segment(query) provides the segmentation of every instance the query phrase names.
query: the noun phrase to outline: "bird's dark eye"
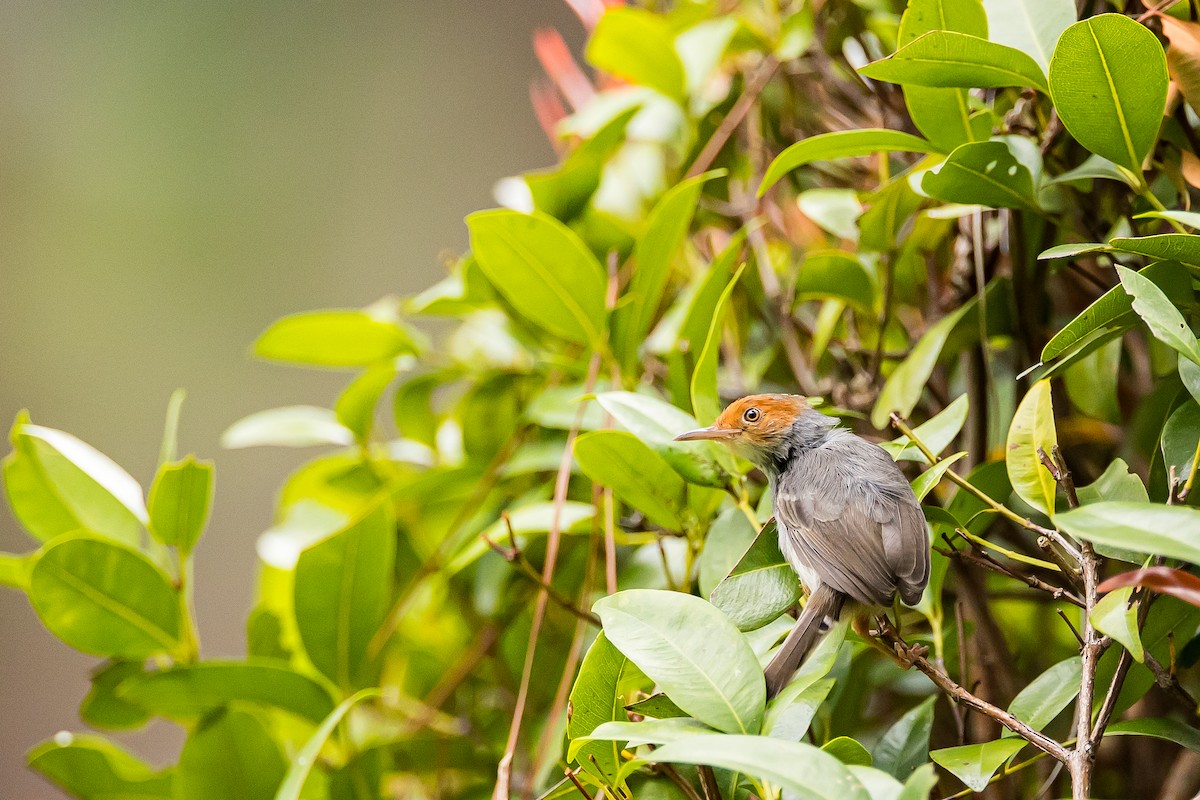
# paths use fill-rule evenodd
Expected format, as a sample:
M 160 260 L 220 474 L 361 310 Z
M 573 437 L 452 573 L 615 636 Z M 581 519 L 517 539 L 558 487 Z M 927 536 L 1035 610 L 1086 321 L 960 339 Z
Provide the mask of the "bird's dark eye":
M 760 419 L 761 413 L 759 409 L 755 407 L 750 407 L 743 414 L 744 421 L 751 423 L 757 422 Z

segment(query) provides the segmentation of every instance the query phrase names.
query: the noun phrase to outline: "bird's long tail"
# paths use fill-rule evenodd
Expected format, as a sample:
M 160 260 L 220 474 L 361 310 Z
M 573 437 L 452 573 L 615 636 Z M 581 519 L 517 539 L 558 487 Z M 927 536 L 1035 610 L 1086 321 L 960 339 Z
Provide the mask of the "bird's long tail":
M 823 634 L 831 627 L 832 621 L 836 621 L 846 599 L 846 595 L 822 583 L 811 595 L 796 623 L 779 650 L 765 669 L 765 674 L 768 700 L 778 694 L 791 679 L 793 675 Z

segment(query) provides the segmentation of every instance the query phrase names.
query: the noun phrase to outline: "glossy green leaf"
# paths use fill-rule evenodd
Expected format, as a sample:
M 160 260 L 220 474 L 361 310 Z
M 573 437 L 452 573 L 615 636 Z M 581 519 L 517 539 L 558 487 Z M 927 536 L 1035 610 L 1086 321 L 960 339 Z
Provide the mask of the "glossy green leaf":
M 802 680 L 797 677 L 774 698 L 769 705 L 764 728 L 772 738 L 794 741 L 802 741 L 806 735 L 818 710 L 832 691 L 836 683 L 835 678 L 819 678 L 810 682 Z
M 1200 511 L 1186 506 L 1168 506 L 1150 503 L 1107 501 L 1082 506 L 1057 515 L 1054 522 L 1065 532 L 1074 537 L 1095 543 L 1114 546 L 1145 554 L 1156 554 L 1200 564 Z
M 831 755 L 807 744 L 765 737 L 719 734 L 692 737 L 665 744 L 648 755 L 654 763 L 704 764 L 735 770 L 776 784 L 801 800 L 870 800 L 867 791 L 846 766 Z
M 723 510 L 709 527 L 699 559 L 699 589 L 701 596 L 707 596 L 732 619 L 734 615 L 711 597 L 714 590 L 732 571 L 759 534 L 759 526 L 752 523 L 742 509 L 730 506 Z
M 1138 214 L 1133 218 L 1138 219 L 1160 219 L 1176 222 L 1193 229 L 1200 229 L 1200 212 L 1172 210 L 1164 211 L 1151 211 Z
M 627 720 L 623 707 L 622 683 L 631 667 L 624 654 L 611 644 L 602 631 L 592 644 L 583 660 L 570 695 L 570 706 L 572 710 L 567 722 L 567 737 L 572 741 L 589 735 L 603 723 Z M 583 745 L 571 756 L 583 769 L 609 785 L 615 785 L 621 763 L 620 748 L 615 741 L 593 741 Z
M 653 325 L 667 285 L 674 256 L 686 238 L 704 183 L 724 173 L 724 171 L 714 171 L 685 180 L 668 190 L 650 212 L 645 231 L 635 245 L 636 266 L 625 294 L 626 302 L 615 315 L 614 324 L 624 363 L 627 367 L 632 365 L 647 334 Z
M 875 308 L 877 291 L 874 281 L 860 260 L 851 253 L 840 251 L 820 251 L 808 254 L 798 271 L 793 295 L 797 302 L 813 299 L 840 298 L 861 311 L 870 311 Z
M 801 192 L 796 198 L 796 203 L 801 213 L 829 235 L 838 239 L 855 240 L 859 237 L 858 220 L 864 211 L 856 190 L 845 188 L 815 188 Z
M 80 704 L 79 715 L 81 720 L 94 727 L 114 729 L 128 729 L 142 727 L 148 720 L 151 712 L 118 695 L 118 688 L 124 681 L 143 674 L 144 664 L 139 661 L 113 660 L 95 669 L 91 677 L 91 688 Z
M 168 576 L 141 554 L 122 545 L 92 538 L 75 536 L 58 538 L 37 556 L 30 575 L 29 598 L 42 623 L 54 634 L 79 651 L 104 656 L 133 659 L 174 652 L 179 648 L 182 628 L 179 599 Z
M 191 455 L 181 461 L 161 465 L 151 487 L 148 507 L 150 532 L 156 539 L 164 544 L 178 547 L 182 553 L 189 553 L 195 546 L 207 523 L 213 497 L 214 465 L 208 461 L 198 461 Z
M 1159 443 L 1163 458 L 1163 464 L 1168 470 L 1173 467 L 1176 480 L 1186 481 L 1195 467 L 1197 443 L 1200 438 L 1200 404 L 1193 402 L 1184 402 L 1170 414 L 1163 428 Z
M 934 466 L 924 472 L 912 481 L 912 487 L 918 501 L 923 500 L 938 484 L 952 465 L 968 454 L 964 451 L 960 451 L 941 460 Z
M 1200 268 L 1200 235 L 1190 234 L 1171 233 L 1137 237 L 1120 237 L 1110 240 L 1109 245 L 1114 250 L 1136 254 L 1163 261 L 1175 261 L 1194 268 Z
M 333 710 L 334 703 L 327 690 L 320 684 L 285 664 L 264 660 L 244 661 L 208 661 L 191 665 L 182 665 L 139 674 L 124 681 L 117 690 L 119 696 L 160 716 L 178 720 L 196 719 L 230 702 L 250 703 L 283 710 L 318 724 Z
M 1154 34 L 1133 19 L 1117 14 L 1101 14 L 1071 25 L 1060 37 L 1049 67 L 1050 93 L 1063 124 L 1075 139 L 1087 149 L 1140 175 L 1143 161 L 1157 138 L 1166 100 L 1168 78 L 1166 61 L 1162 46 Z
M 1123 286 L 1132 299 L 1133 310 L 1140 316 L 1155 337 L 1191 361 L 1200 364 L 1200 345 L 1183 317 L 1171 301 L 1153 281 L 1137 272 L 1118 265 L 1117 270 Z
M 666 20 L 649 11 L 638 8 L 615 7 L 606 11 L 598 22 L 587 47 L 586 56 L 589 62 L 600 69 L 639 85 L 654 89 L 667 96 L 676 99 L 683 99 L 686 83 L 684 67 L 674 46 L 674 36 Z
M 1047 88 L 1045 76 L 1036 61 L 1021 51 L 971 35 L 948 31 L 932 31 L 903 46 L 893 55 L 859 69 L 860 73 L 869 78 L 894 83 L 925 86 L 971 88 L 1030 87 L 1045 92 Z
M 761 530 L 730 572 L 713 590 L 710 598 L 713 605 L 720 609 L 740 630 L 755 630 L 777 618 L 795 604 L 800 596 L 800 585 L 796 573 L 784 558 L 779 548 L 777 527 L 774 522 L 768 522 Z
M 963 393 L 936 415 L 914 429 L 914 434 L 935 456 L 941 454 L 960 433 L 966 421 L 969 408 L 969 398 Z M 920 449 L 907 436 L 903 435 L 892 441 L 879 444 L 897 461 L 904 460 L 927 461 Z
M 788 147 L 775 158 L 766 171 L 758 191 L 760 197 L 786 174 L 800 167 L 814 162 L 865 156 L 886 152 L 904 152 L 927 153 L 939 152 L 937 146 L 921 138 L 900 131 L 867 128 L 848 131 L 839 131 L 808 137 Z
M 1047 184 L 1067 183 L 1097 179 L 1102 179 L 1118 181 L 1136 189 L 1138 185 L 1134 175 L 1130 171 L 1120 167 L 1109 160 L 1093 153 L 1078 166 L 1063 173 L 1046 179 Z
M 64 732 L 30 750 L 28 757 L 29 766 L 72 796 L 81 800 L 134 800 L 173 800 L 176 796 L 173 791 L 171 772 L 155 770 L 117 745 L 100 736 Z
M 735 273 L 718 300 L 703 347 L 696 361 L 690 384 L 693 413 L 699 422 L 710 423 L 715 420 L 721 409 L 718 388 L 718 366 L 720 347 L 726 312 L 732 292 L 745 269 L 743 264 Z
M 1124 735 L 1145 736 L 1175 743 L 1195 752 L 1200 752 L 1200 732 L 1182 721 L 1170 718 L 1140 718 L 1142 719 L 1125 720 L 1113 723 L 1106 729 L 1106 735 Z
M 228 449 L 265 446 L 304 447 L 327 445 L 349 446 L 354 440 L 354 434 L 338 421 L 334 412 L 328 409 L 312 406 L 288 406 L 256 412 L 234 423 L 221 435 L 221 446 Z
M 929 755 L 929 742 L 937 696 L 930 696 L 908 711 L 882 735 L 873 751 L 873 762 L 875 766 L 901 780 L 907 780 L 921 765 L 926 763 Z
M 1077 656 L 1072 656 L 1052 666 L 1021 689 L 1007 708 L 1010 712 L 1034 729 L 1041 730 L 1063 711 L 1075 698 L 1080 690 L 1080 680 L 1082 672 L 1081 659 Z M 1016 735 L 1006 729 L 1001 734 L 1005 737 Z
M 61 534 L 85 530 L 132 545 L 138 544 L 147 515 L 141 487 L 128 473 L 105 455 L 73 436 L 61 431 L 31 424 L 23 411 L 15 421 L 10 436 L 14 450 L 2 461 L 5 490 L 13 513 L 30 534 L 41 541 L 47 541 Z
M 261 334 L 254 344 L 254 354 L 267 359 L 305 365 L 340 368 L 362 367 L 416 351 L 416 345 L 410 333 L 397 322 L 381 319 L 361 310 L 332 310 L 300 313 L 284 317 L 276 321 Z
M 390 603 L 396 548 L 395 526 L 386 503 L 379 503 L 342 529 L 303 550 L 296 564 L 294 586 L 295 617 L 301 639 L 313 665 L 340 687 L 350 689 L 370 684 L 376 677 L 379 667 L 368 655 L 368 645 L 385 616 Z
M 1048 515 L 1054 515 L 1057 483 L 1040 460 L 1039 449 L 1050 455 L 1057 442 L 1052 402 L 1050 381 L 1045 379 L 1034 384 L 1019 404 L 1008 433 L 1005 460 L 1008 476 L 1017 495 L 1032 507 Z
M 1026 743 L 1020 739 L 1001 739 L 979 744 L 972 744 L 930 751 L 930 757 L 934 762 L 953 774 L 973 791 L 980 792 L 984 790 L 992 777 L 1002 764 L 1022 749 Z
M 646 744 L 663 744 L 700 735 L 718 735 L 718 732 L 698 720 L 688 717 L 675 718 L 644 720 L 639 722 L 617 721 L 602 723 L 589 736 L 574 740 L 568 750 L 568 758 L 573 760 L 588 742 L 602 741 L 626 742 L 630 748 Z
M 392 363 L 366 370 L 352 381 L 338 398 L 334 408 L 337 419 L 340 424 L 351 431 L 359 442 L 366 442 L 369 438 L 374 426 L 376 407 L 381 396 L 394 379 L 397 373 L 396 367 Z
M 265 724 L 256 716 L 239 710 L 221 710 L 205 719 L 190 734 L 180 753 L 178 766 L 175 772 L 175 800 L 272 800 L 287 769 L 287 764 L 278 744 Z
M 604 322 L 606 285 L 605 271 L 578 235 L 558 221 L 541 213 L 526 214 L 507 210 L 475 212 L 467 217 L 472 251 L 488 280 L 520 314 L 552 334 L 580 344 L 590 344 L 597 341 Z
M 1071 350 L 1097 331 L 1112 327 L 1128 327 L 1133 325 L 1132 299 L 1123 286 L 1116 286 L 1106 292 L 1054 335 L 1042 350 L 1041 360 L 1047 362 Z M 1144 268 L 1139 274 L 1151 281 L 1172 298 L 1182 298 L 1191 292 L 1191 278 L 1187 271 L 1175 262 L 1157 262 Z
M 1084 242 L 1082 243 L 1069 243 L 1055 246 L 1042 251 L 1038 256 L 1038 260 L 1046 260 L 1062 258 L 1070 258 L 1080 255 L 1098 252 L 1111 252 L 1112 248 L 1106 243 Z
M 1198 403 L 1200 403 L 1200 366 L 1188 359 L 1178 359 L 1177 369 L 1181 380 L 1184 386 L 1192 397 Z
M 660 692 L 652 695 L 643 700 L 625 706 L 626 711 L 655 719 L 667 719 L 688 717 L 686 713 L 681 709 L 666 695 Z
M 929 195 L 946 202 L 983 205 L 991 207 L 1034 210 L 1038 208 L 1032 177 L 1028 169 L 1018 161 L 1004 142 L 989 141 L 963 144 L 954 150 L 940 166 L 925 173 L 921 186 Z
M 685 485 L 683 480 L 661 456 L 632 434 L 618 431 L 595 431 L 579 436 L 575 441 L 574 454 L 581 470 L 592 480 L 612 489 L 622 501 L 645 514 L 651 523 L 669 529 L 679 529 L 685 502 Z
M 645 590 L 627 590 L 598 600 L 592 608 L 601 617 L 606 637 L 662 689 L 681 708 L 694 717 L 722 731 L 757 733 L 761 724 L 765 701 L 765 683 L 760 665 L 743 636 L 720 611 L 702 599 L 676 592 Z
M 1141 663 L 1145 657 L 1138 626 L 1138 603 L 1130 604 L 1133 587 L 1124 587 L 1108 593 L 1099 600 L 1089 614 L 1089 618 L 1096 629 L 1119 643 L 1128 650 L 1135 660 Z
M 343 701 L 328 715 L 291 760 L 286 773 L 274 796 L 274 800 L 300 800 L 305 785 L 322 749 L 342 719 L 358 704 L 381 695 L 381 690 L 376 688 L 368 688 L 359 691 Z
M 831 740 L 821 747 L 822 751 L 834 756 L 844 764 L 855 766 L 872 766 L 872 754 L 859 742 L 851 737 L 840 736 Z
M 988 38 L 992 41 L 1018 49 L 1030 55 L 1044 70 L 1048 70 L 1058 39 L 1067 28 L 1076 21 L 1076 9 L 1072 0 L 982 0 L 987 13 Z

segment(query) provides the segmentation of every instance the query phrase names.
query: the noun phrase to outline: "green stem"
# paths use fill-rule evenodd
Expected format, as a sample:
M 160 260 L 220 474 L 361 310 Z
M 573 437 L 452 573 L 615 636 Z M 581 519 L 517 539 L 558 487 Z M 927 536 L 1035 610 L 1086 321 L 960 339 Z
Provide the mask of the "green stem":
M 177 661 L 188 664 L 195 663 L 199 657 L 199 643 L 197 627 L 194 618 L 194 566 L 192 554 L 180 552 L 179 575 L 177 587 L 180 609 L 182 642 Z

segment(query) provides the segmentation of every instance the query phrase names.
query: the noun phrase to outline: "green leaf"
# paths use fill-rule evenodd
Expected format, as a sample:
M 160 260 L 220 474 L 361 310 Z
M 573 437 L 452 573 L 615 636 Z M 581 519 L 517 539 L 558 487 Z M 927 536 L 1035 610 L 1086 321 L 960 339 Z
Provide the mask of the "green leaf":
M 1112 327 L 1126 328 L 1133 326 L 1132 299 L 1123 286 L 1118 285 L 1107 291 L 1053 336 L 1043 349 L 1041 355 L 1042 362 L 1047 362 L 1073 349 L 1097 331 Z M 1164 291 L 1170 298 L 1182 298 L 1191 293 L 1191 278 L 1187 271 L 1175 262 L 1157 262 L 1144 268 L 1139 273 Z
M 932 143 L 907 133 L 887 129 L 871 128 L 846 131 L 839 131 L 807 137 L 783 150 L 770 164 L 759 187 L 758 196 L 762 196 L 786 174 L 800 167 L 814 162 L 866 156 L 884 152 L 905 152 L 928 153 L 939 152 L 939 148 Z
M 28 590 L 29 576 L 33 561 L 33 555 L 19 555 L 0 552 L 0 585 L 23 591 Z
M 1041 730 L 1072 702 L 1079 692 L 1082 669 L 1080 656 L 1072 656 L 1052 666 L 1024 687 L 1010 703 L 1008 710 L 1035 730 Z M 1007 737 L 1017 735 L 1005 729 L 1002 736 Z
M 848 736 L 840 736 L 831 740 L 821 747 L 822 751 L 834 756 L 844 764 L 849 765 L 871 767 L 872 759 L 870 752 L 858 741 Z
M 678 717 L 664 719 L 644 720 L 640 722 L 616 721 L 602 723 L 590 735 L 573 740 L 568 750 L 568 758 L 573 760 L 587 743 L 597 741 L 625 742 L 631 747 L 647 744 L 663 744 L 700 735 L 718 735 L 717 731 L 690 717 Z
M 112 660 L 93 670 L 91 677 L 91 688 L 80 704 L 79 715 L 81 720 L 94 727 L 114 729 L 129 729 L 142 727 L 149 720 L 150 714 L 147 710 L 118 696 L 117 688 L 126 679 L 143 674 L 144 664 L 139 661 Z
M 927 762 L 936 696 L 930 696 L 906 713 L 883 734 L 873 751 L 873 761 L 875 766 L 901 780 L 905 780 L 914 774 L 919 766 Z
M 59 537 L 36 557 L 30 576 L 29 598 L 42 623 L 54 634 L 77 650 L 97 655 L 133 659 L 174 652 L 179 648 L 182 625 L 179 598 L 167 575 L 141 554 L 120 544 L 82 536 Z
M 256 340 L 253 351 L 255 355 L 267 359 L 305 365 L 338 368 L 364 367 L 403 354 L 416 352 L 416 345 L 409 331 L 397 322 L 381 319 L 361 310 L 329 310 L 300 313 L 284 317 L 274 322 Z
M 288 767 L 278 744 L 265 724 L 252 714 L 235 710 L 221 710 L 207 718 L 191 732 L 181 751 L 175 777 L 175 800 L 272 800 Z
M 965 143 L 954 150 L 940 166 L 925 173 L 922 182 L 922 188 L 933 197 L 946 202 L 981 205 L 998 208 L 1016 208 L 1036 211 L 1038 207 L 1031 174 L 1025 166 L 1017 161 L 1005 143 L 995 141 Z
M 1052 402 L 1050 380 L 1044 379 L 1033 385 L 1019 404 L 1008 432 L 1005 461 L 1009 480 L 1018 496 L 1033 508 L 1052 516 L 1055 509 L 1056 483 L 1049 471 L 1040 461 L 1039 448 L 1050 454 L 1057 443 Z
M 274 796 L 274 800 L 300 800 L 304 786 L 315 763 L 322 749 L 336 727 L 355 705 L 380 695 L 382 690 L 376 688 L 367 688 L 360 691 L 341 702 L 325 719 L 292 759 L 283 780 Z
M 699 574 L 698 583 L 701 596 L 706 596 L 733 619 L 728 610 L 711 598 L 713 592 L 735 567 L 759 534 L 759 526 L 752 523 L 742 509 L 731 506 L 723 510 L 710 526 L 705 536 L 704 547 L 699 558 Z
M 1176 261 L 1194 268 L 1200 268 L 1200 235 L 1175 233 L 1137 237 L 1115 238 L 1109 241 L 1109 246 L 1114 250 L 1142 255 L 1154 259 L 1166 261 Z
M 903 46 L 893 55 L 859 69 L 860 74 L 872 79 L 895 83 L 925 86 L 971 88 L 1030 87 L 1047 92 L 1047 83 L 1041 68 L 1032 58 L 1018 50 L 971 35 L 948 31 L 932 31 Z
M 592 644 L 584 658 L 570 694 L 571 713 L 568 718 L 567 735 L 571 741 L 588 736 L 598 727 L 606 722 L 626 720 L 622 683 L 629 671 L 634 671 L 625 656 L 601 633 Z M 582 745 L 571 757 L 585 770 L 607 785 L 614 785 L 622 762 L 619 745 L 612 741 L 593 741 Z
M 135 675 L 122 682 L 117 691 L 118 696 L 160 716 L 183 721 L 199 718 L 230 702 L 252 703 L 283 710 L 318 724 L 333 710 L 334 702 L 323 686 L 284 663 L 265 660 L 251 660 L 246 662 L 208 661 L 191 665 L 183 665 Z
M 834 678 L 819 678 L 808 682 L 797 677 L 774 698 L 769 705 L 764 728 L 773 738 L 791 741 L 802 741 L 807 733 L 818 710 L 828 697 L 837 682 Z M 844 635 L 845 626 L 840 626 L 834 630 L 842 630 Z M 809 662 L 805 661 L 804 668 L 809 667 Z
M 1048 69 L 1059 38 L 1063 32 L 1076 21 L 1076 9 L 1072 0 L 982 0 L 987 13 L 988 37 L 991 41 L 1015 48 L 1030 55 L 1044 70 Z
M 557 220 L 540 213 L 527 214 L 506 210 L 492 210 L 473 213 L 467 217 L 472 250 L 485 276 L 514 308 L 527 319 L 554 335 L 581 344 L 597 343 L 604 322 L 606 285 L 605 271 L 578 235 Z
M 446 574 L 454 574 L 473 563 L 491 548 L 487 540 L 507 546 L 510 529 L 517 540 L 517 546 L 524 548 L 531 535 L 547 533 L 554 527 L 556 518 L 558 528 L 562 533 L 591 532 L 596 509 L 592 504 L 566 500 L 560 504 L 550 501 L 531 503 L 507 509 L 508 520 L 500 519 L 475 536 L 444 565 L 443 569 Z M 561 459 L 561 450 L 558 454 Z
M 856 190 L 847 188 L 816 188 L 801 192 L 796 199 L 797 206 L 802 214 L 828 234 L 838 239 L 855 240 L 859 238 L 858 219 L 864 212 Z
M 680 529 L 686 489 L 684 482 L 665 460 L 634 435 L 618 431 L 594 431 L 579 436 L 574 443 L 574 456 L 582 471 L 592 480 L 612 489 L 622 501 L 645 514 L 652 524 L 672 530 Z
M 361 443 L 367 443 L 374 426 L 376 407 L 381 396 L 397 375 L 397 370 L 394 363 L 367 369 L 352 381 L 338 398 L 334 409 L 339 423 L 354 433 L 355 439 Z
M 1122 284 L 1132 299 L 1133 310 L 1140 316 L 1155 337 L 1183 356 L 1200 365 L 1200 345 L 1181 314 L 1158 286 L 1148 278 L 1127 268 L 1117 265 L 1117 270 Z
M 676 100 L 683 100 L 686 83 L 684 67 L 674 47 L 674 35 L 667 21 L 661 16 L 639 8 L 618 7 L 607 10 L 596 25 L 586 50 L 586 58 L 595 67 L 639 85 L 646 86 Z
M 1176 222 L 1193 229 L 1200 229 L 1200 212 L 1196 212 L 1172 210 L 1164 211 L 1150 211 L 1135 215 L 1133 219 L 1161 219 Z
M 875 308 L 877 290 L 873 279 L 860 260 L 853 254 L 841 251 L 819 251 L 807 255 L 799 269 L 794 290 L 794 297 L 797 303 L 812 299 L 840 298 L 862 311 L 868 312 Z
M 661 745 L 648 755 L 654 763 L 704 764 L 738 771 L 776 784 L 801 800 L 870 800 L 867 791 L 846 766 L 833 756 L 807 744 L 757 736 L 719 734 L 696 736 Z
M 690 384 L 693 412 L 697 420 L 703 423 L 709 423 L 716 419 L 721 409 L 718 391 L 718 363 L 721 339 L 726 312 L 730 297 L 745 268 L 744 263 L 735 273 L 722 293 L 715 308 L 704 345 L 696 362 Z
M 941 480 L 952 465 L 960 459 L 967 455 L 965 451 L 961 451 L 939 461 L 936 465 L 928 469 L 912 481 L 912 487 L 918 501 L 923 500 L 928 494 Z
M 63 732 L 34 748 L 28 755 L 29 766 L 69 794 L 81 800 L 123 800 L 127 798 L 141 800 L 173 800 L 172 777 L 170 771 L 157 771 L 112 742 L 100 736 Z
M 1092 154 L 1079 166 L 1058 175 L 1045 179 L 1045 183 L 1050 184 L 1070 183 L 1080 181 L 1089 181 L 1093 179 L 1102 179 L 1119 181 L 1135 189 L 1139 188 L 1138 183 L 1134 175 L 1105 158 Z
M 742 634 L 712 605 L 696 597 L 676 592 L 648 590 L 627 590 L 598 600 L 592 608 L 601 617 L 606 637 L 663 690 L 682 710 L 719 730 L 757 733 L 761 724 L 765 701 L 765 683 L 760 665 Z
M 200 462 L 190 455 L 182 461 L 161 465 L 151 488 L 148 507 L 150 532 L 161 543 L 178 547 L 183 554 L 191 552 L 206 526 L 213 496 L 214 465 L 209 461 Z
M 221 446 L 227 449 L 267 446 L 302 447 L 326 445 L 348 446 L 354 442 L 354 434 L 338 421 L 334 412 L 328 409 L 312 406 L 287 406 L 253 413 L 232 424 L 221 436 Z
M 647 717 L 657 719 L 666 719 L 687 717 L 686 713 L 681 709 L 663 693 L 656 693 L 640 701 L 625 706 L 626 711 L 638 714 Z
M 1054 522 L 1065 532 L 1074 537 L 1096 543 L 1128 549 L 1138 553 L 1163 555 L 1169 558 L 1177 558 L 1200 564 L 1200 511 L 1186 506 L 1168 506 L 1150 503 L 1107 501 L 1082 506 L 1057 515 Z
M 1143 718 L 1116 722 L 1107 727 L 1106 735 L 1123 735 L 1146 736 L 1172 742 L 1180 745 L 1194 752 L 1200 752 L 1200 732 L 1183 722 L 1169 718 Z
M 378 665 L 368 655 L 368 645 L 385 616 L 390 605 L 396 546 L 395 526 L 387 503 L 377 503 L 347 526 L 301 552 L 295 568 L 294 604 L 297 627 L 305 648 L 314 666 L 341 688 L 351 689 L 370 684 L 377 677 Z
M 1138 603 L 1129 603 L 1134 587 L 1130 586 L 1118 589 L 1103 596 L 1091 611 L 1089 617 L 1092 623 L 1098 631 L 1109 636 L 1127 649 L 1136 661 L 1143 662 L 1145 657 L 1138 627 Z
M 1069 243 L 1055 246 L 1042 251 L 1038 256 L 1038 260 L 1046 260 L 1062 258 L 1071 258 L 1078 255 L 1100 252 L 1111 252 L 1112 248 L 1108 244 L 1102 243 L 1085 242 L 1083 243 Z
M 730 572 L 711 593 L 711 602 L 725 614 L 735 626 L 744 631 L 757 629 L 777 618 L 796 603 L 800 595 L 800 585 L 796 574 L 780 552 L 776 524 L 768 521 Z
M 1165 106 L 1168 81 L 1167 67 L 1163 49 L 1157 38 L 1141 24 L 1120 14 L 1101 14 L 1073 24 L 1062 33 L 1051 61 L 1049 72 L 1050 94 L 1063 124 L 1075 139 L 1087 149 L 1140 175 L 1143 162 L 1157 138 Z
M 966 394 L 962 394 L 936 415 L 914 429 L 914 434 L 935 456 L 941 454 L 959 434 L 966 421 L 969 409 L 969 401 Z M 911 442 L 908 436 L 901 436 L 891 442 L 879 443 L 896 460 L 928 461 L 915 444 Z
M 625 294 L 626 303 L 615 316 L 616 339 L 620 344 L 623 364 L 628 370 L 636 359 L 639 348 L 653 324 L 667 285 L 674 256 L 686 238 L 704 183 L 726 172 L 718 170 L 687 179 L 668 190 L 650 212 L 645 232 L 637 241 L 634 254 L 636 266 Z
M 986 788 L 991 778 L 1003 763 L 1020 751 L 1026 744 L 1025 740 L 1007 738 L 979 744 L 972 744 L 930 751 L 930 757 L 934 762 L 956 776 L 973 791 L 980 792 Z
M 930 794 L 939 781 L 932 764 L 926 763 L 916 770 L 905 783 L 902 791 L 894 800 L 928 800 Z
M 141 487 L 128 473 L 106 456 L 70 434 L 57 430 L 30 424 L 27 413 L 23 412 L 16 417 L 10 436 L 14 450 L 3 461 L 3 476 L 10 507 L 19 521 L 34 538 L 45 542 L 61 534 L 85 530 L 133 545 L 138 544 L 147 515 Z
M 1163 456 L 1163 465 L 1166 469 L 1175 468 L 1175 476 L 1177 480 L 1186 481 L 1195 466 L 1197 443 L 1200 439 L 1200 405 L 1194 402 L 1184 402 L 1168 417 L 1160 438 L 1160 446 Z M 1181 363 L 1193 363 L 1182 358 Z

